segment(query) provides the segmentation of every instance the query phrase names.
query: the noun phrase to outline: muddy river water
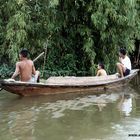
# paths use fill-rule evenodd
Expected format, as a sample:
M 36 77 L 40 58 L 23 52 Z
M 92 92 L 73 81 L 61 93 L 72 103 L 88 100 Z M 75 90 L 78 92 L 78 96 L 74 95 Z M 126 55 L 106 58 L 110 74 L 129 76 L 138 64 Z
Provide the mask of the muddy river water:
M 41 97 L 29 97 L 21 98 L 16 95 L 2 91 L 0 93 L 0 140 L 130 140 L 140 139 L 140 79 L 140 75 L 129 85 L 124 88 L 120 91 L 113 91 L 95 95 L 94 94 L 69 98 L 53 97 L 39 96 Z

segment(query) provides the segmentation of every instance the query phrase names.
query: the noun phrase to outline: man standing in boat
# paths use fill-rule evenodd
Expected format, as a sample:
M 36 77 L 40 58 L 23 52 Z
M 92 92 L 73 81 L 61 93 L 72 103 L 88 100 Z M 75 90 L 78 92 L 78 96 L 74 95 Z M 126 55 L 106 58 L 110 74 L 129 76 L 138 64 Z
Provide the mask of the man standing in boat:
M 30 82 L 34 83 L 39 82 L 39 71 L 36 71 L 34 65 L 33 61 L 28 59 L 28 51 L 27 49 L 23 49 L 19 54 L 19 57 L 20 61 L 16 63 L 16 68 L 14 73 L 11 78 L 14 79 L 19 75 L 20 81 L 26 82 Z
M 123 77 L 129 75 L 131 70 L 131 63 L 130 59 L 126 54 L 126 50 L 122 48 L 121 48 L 119 52 L 119 63 L 117 63 L 117 69 L 120 75 L 120 77 Z

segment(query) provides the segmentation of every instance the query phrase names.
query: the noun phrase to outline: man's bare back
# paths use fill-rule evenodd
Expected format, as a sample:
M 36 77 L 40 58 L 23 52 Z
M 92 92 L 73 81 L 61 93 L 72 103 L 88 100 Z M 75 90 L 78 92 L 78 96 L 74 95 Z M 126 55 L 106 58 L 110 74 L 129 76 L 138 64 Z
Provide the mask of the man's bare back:
M 98 69 L 97 76 L 107 76 L 107 74 L 105 70 L 104 69 L 100 69 L 99 71 Z
M 104 64 L 100 63 L 98 65 L 98 70 L 96 76 L 107 76 L 107 74 L 104 68 Z
M 20 81 L 29 82 L 33 81 L 32 80 L 32 75 L 36 75 L 36 73 L 40 74 L 37 72 L 36 72 L 33 62 L 33 61 L 28 59 L 27 57 L 28 51 L 26 50 L 22 50 L 19 55 L 20 61 L 16 63 L 16 68 L 14 73 L 12 77 L 10 78 L 15 79 L 15 77 L 19 75 L 20 79 Z
M 19 68 L 20 78 L 21 81 L 28 81 L 32 78 L 32 74 L 35 75 L 36 73 L 33 62 L 30 60 L 24 60 L 22 61 L 17 63 L 16 66 L 17 67 Z

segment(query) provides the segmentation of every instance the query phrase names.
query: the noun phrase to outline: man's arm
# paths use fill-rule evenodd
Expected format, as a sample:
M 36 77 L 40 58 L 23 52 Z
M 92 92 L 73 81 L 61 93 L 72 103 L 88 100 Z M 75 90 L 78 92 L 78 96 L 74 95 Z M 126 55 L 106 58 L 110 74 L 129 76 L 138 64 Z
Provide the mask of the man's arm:
M 14 73 L 11 78 L 14 79 L 15 79 L 15 77 L 19 75 L 20 71 L 19 67 L 19 63 L 17 62 L 16 64 L 16 68 Z
M 100 74 L 100 70 L 98 70 L 96 76 L 100 76 L 101 72 Z
M 35 75 L 36 73 L 35 67 L 33 63 L 32 70 L 32 74 Z
M 123 58 L 119 57 L 119 62 L 122 63 L 122 59 Z

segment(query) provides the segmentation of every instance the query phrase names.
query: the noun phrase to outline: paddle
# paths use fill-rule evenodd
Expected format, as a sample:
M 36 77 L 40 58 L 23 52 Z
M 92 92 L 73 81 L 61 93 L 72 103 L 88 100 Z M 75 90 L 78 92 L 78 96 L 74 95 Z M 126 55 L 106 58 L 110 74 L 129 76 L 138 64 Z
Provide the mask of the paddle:
M 43 52 L 37 56 L 33 61 L 34 62 L 35 62 L 43 55 L 44 55 L 45 52 Z

